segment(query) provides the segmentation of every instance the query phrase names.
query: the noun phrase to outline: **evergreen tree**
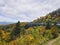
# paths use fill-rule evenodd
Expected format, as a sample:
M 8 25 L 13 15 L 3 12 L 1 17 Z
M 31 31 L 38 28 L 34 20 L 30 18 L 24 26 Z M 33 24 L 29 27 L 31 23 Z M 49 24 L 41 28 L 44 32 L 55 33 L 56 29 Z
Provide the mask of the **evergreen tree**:
M 51 28 L 51 24 L 48 20 L 48 22 L 46 22 L 46 29 L 50 29 Z
M 16 22 L 16 27 L 14 29 L 14 34 L 16 37 L 19 33 L 20 35 L 20 24 L 19 20 L 17 24 Z
M 16 25 L 11 34 L 11 38 L 13 41 L 16 37 L 20 37 L 20 33 L 21 29 L 20 28 L 20 22 L 19 20 L 17 24 L 16 22 Z
M 51 15 L 48 15 L 47 19 L 46 20 L 46 29 L 50 29 L 51 27 Z

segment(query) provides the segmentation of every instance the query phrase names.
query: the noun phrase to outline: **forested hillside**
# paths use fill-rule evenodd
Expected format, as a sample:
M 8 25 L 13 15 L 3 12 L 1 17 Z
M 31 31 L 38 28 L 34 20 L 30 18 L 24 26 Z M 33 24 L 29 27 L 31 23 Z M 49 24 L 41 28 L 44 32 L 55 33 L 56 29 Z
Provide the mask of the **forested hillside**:
M 0 25 L 0 45 L 45 45 L 47 42 L 58 37 L 60 33 L 60 26 L 57 26 L 57 24 L 60 24 L 60 9 L 57 10 L 52 12 L 53 12 L 48 14 L 49 14 L 43 17 L 41 17 L 36 20 L 33 21 L 33 22 L 21 22 L 19 21 L 17 23 L 14 23 L 14 24 L 9 24 L 9 25 Z M 42 23 L 42 25 L 39 24 L 39 23 Z M 28 25 L 31 25 L 28 27 Z M 27 26 L 28 28 L 26 28 Z M 37 23 L 38 23 L 38 24 Z M 38 24 L 39 24 L 39 25 Z
M 33 23 L 40 22 L 41 23 L 42 22 L 46 22 L 47 20 L 51 20 L 53 22 L 51 23 L 56 22 L 60 24 L 60 9 L 59 9 L 57 10 L 56 10 L 52 12 L 51 12 L 45 16 L 39 18 L 33 21 Z

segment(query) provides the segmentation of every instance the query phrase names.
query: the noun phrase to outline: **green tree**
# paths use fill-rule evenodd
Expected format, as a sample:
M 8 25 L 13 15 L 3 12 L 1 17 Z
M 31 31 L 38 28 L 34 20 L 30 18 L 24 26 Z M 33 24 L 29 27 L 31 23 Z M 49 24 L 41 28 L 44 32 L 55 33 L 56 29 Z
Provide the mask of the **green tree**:
M 46 29 L 50 29 L 51 28 L 51 24 L 49 20 L 47 23 L 46 21 Z
M 16 22 L 16 25 L 12 32 L 11 31 L 11 36 L 12 40 L 16 38 L 16 37 L 20 37 L 21 28 L 20 27 L 20 22 L 19 20 L 17 24 Z
M 51 29 L 52 34 L 55 39 L 57 37 L 59 32 L 59 28 L 57 26 L 53 26 Z
M 51 15 L 48 15 L 47 19 L 46 20 L 46 29 L 50 29 L 51 27 Z

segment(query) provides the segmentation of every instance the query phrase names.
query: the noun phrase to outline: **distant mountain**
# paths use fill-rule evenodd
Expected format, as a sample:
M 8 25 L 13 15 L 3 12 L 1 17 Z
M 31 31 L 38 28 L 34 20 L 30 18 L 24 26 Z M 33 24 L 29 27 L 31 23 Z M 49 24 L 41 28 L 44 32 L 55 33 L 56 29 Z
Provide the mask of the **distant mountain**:
M 14 22 L 0 22 L 0 25 L 12 24 Z

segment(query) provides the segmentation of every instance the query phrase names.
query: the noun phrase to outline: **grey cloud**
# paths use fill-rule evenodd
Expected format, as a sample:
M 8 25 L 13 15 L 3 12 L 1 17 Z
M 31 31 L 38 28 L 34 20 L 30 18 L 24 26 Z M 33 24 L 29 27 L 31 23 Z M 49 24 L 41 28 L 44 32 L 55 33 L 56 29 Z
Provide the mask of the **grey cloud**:
M 14 20 L 15 18 L 15 20 L 26 21 L 31 21 L 41 16 L 43 16 L 52 11 L 56 9 L 60 8 L 60 4 L 59 6 L 60 2 L 59 0 L 1 0 L 0 3 L 0 12 L 6 15 L 3 15 L 9 18 L 10 21 L 10 19 Z M 2 16 L 2 18 L 3 18 L 3 17 Z

